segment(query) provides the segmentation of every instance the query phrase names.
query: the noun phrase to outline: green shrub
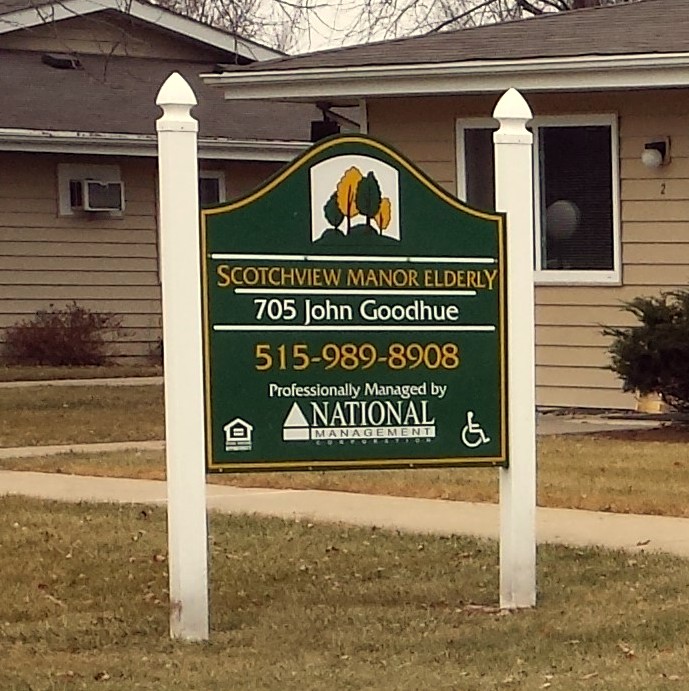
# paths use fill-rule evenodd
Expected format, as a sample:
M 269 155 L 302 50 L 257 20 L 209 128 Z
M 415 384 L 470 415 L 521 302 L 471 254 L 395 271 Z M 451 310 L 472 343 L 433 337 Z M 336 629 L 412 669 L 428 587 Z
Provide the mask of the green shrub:
M 33 318 L 18 322 L 5 330 L 5 358 L 9 364 L 27 365 L 71 366 L 76 365 L 103 365 L 110 355 L 109 349 L 111 344 L 108 338 L 119 334 L 121 329 L 121 318 L 113 314 L 88 310 L 74 302 L 63 309 L 56 309 L 52 304 L 48 310 L 38 310 Z
M 622 378 L 626 392 L 638 390 L 641 394 L 660 393 L 666 402 L 681 412 L 689 412 L 689 291 L 662 292 L 659 297 L 640 297 L 626 303 L 622 308 L 639 319 L 640 325 L 627 328 L 606 328 L 603 333 L 614 338 L 609 350 L 612 359 L 610 368 Z

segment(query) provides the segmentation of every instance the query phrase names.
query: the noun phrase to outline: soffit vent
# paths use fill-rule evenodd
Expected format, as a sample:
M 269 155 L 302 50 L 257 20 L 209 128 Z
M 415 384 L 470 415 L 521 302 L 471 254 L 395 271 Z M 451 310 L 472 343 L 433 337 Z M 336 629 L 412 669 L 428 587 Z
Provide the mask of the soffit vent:
M 81 69 L 82 65 L 78 58 L 71 55 L 59 53 L 44 53 L 41 59 L 43 63 L 57 69 L 70 69 L 72 70 Z

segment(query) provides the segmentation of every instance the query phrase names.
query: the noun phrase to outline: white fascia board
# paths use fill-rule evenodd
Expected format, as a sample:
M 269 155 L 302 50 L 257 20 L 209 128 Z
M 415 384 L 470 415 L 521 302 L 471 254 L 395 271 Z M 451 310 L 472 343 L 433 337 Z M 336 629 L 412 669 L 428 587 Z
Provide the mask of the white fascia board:
M 92 133 L 4 128 L 0 128 L 0 151 L 40 153 L 89 154 L 146 157 L 156 157 L 158 152 L 156 135 L 140 135 L 109 133 Z M 309 142 L 293 141 L 251 140 L 236 140 L 225 138 L 203 138 L 199 139 L 199 157 L 206 159 L 265 161 L 285 162 L 291 160 L 309 146 Z
M 333 68 L 329 67 L 286 70 L 240 70 L 216 74 L 201 74 L 205 83 L 224 88 L 226 100 L 252 99 L 309 101 L 326 98 L 339 105 L 355 105 L 362 97 L 500 92 L 512 87 L 525 91 L 577 91 L 677 87 L 689 85 L 689 53 L 670 53 L 614 56 L 591 56 L 513 60 L 482 60 L 451 63 Z
M 131 0 L 63 0 L 51 3 L 0 15 L 0 34 L 41 25 L 106 10 L 114 10 L 190 38 L 223 51 L 235 53 L 247 59 L 255 61 L 284 57 L 284 53 L 274 50 L 238 36 L 171 12 L 159 6 L 150 5 Z
M 134 0 L 127 6 L 126 12 L 132 16 L 223 50 L 236 53 L 242 57 L 254 61 L 270 60 L 274 58 L 285 57 L 285 54 L 245 39 L 235 34 L 231 34 L 171 12 L 161 7 L 139 3 Z
M 114 7 L 115 3 L 111 0 L 105 0 L 101 3 L 97 3 L 92 0 L 65 0 L 64 2 L 41 5 L 4 14 L 0 16 L 0 34 L 42 25 L 67 19 L 82 15 L 86 15 Z

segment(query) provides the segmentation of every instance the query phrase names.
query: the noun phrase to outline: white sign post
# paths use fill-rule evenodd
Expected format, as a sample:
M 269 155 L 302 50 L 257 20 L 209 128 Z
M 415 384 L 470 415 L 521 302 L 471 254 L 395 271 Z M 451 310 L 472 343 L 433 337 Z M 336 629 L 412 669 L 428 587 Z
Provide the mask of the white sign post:
M 493 115 L 501 125 L 494 135 L 496 187 L 496 209 L 507 213 L 508 407 L 509 433 L 508 451 L 509 467 L 500 470 L 500 607 L 508 609 L 532 607 L 536 604 L 536 546 L 535 523 L 536 489 L 535 396 L 533 249 L 533 206 L 532 135 L 525 126 L 533 116 L 526 101 L 518 91 L 511 89 L 500 98 Z
M 164 83 L 155 102 L 164 112 L 157 122 L 159 150 L 160 230 L 164 350 L 166 447 L 168 499 L 168 540 L 170 595 L 170 637 L 193 641 L 209 638 L 207 540 L 205 480 L 204 410 L 199 229 L 197 140 L 198 123 L 189 112 L 197 102 L 193 91 L 180 74 L 174 73 Z

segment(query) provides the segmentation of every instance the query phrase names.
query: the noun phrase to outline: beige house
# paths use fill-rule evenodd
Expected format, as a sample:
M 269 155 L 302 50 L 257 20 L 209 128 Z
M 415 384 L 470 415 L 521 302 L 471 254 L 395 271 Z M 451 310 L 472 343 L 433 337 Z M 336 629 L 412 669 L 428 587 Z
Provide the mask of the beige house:
M 310 123 L 322 115 L 314 106 L 241 102 L 225 106 L 221 93 L 203 84 L 198 75 L 231 64 L 245 64 L 282 55 L 275 51 L 138 0 L 62 0 L 52 3 L 39 0 L 0 0 L 0 282 L 0 330 L 51 305 L 62 307 L 74 300 L 88 308 L 122 314 L 125 331 L 117 351 L 124 357 L 146 358 L 160 337 L 160 286 L 156 211 L 157 181 L 155 122 L 161 112 L 154 104 L 158 89 L 173 70 L 182 73 L 194 87 L 199 103 L 193 114 L 200 120 L 201 200 L 209 204 L 249 191 L 302 150 L 308 143 Z
M 634 396 L 622 392 L 620 381 L 607 369 L 607 340 L 601 333 L 602 325 L 627 325 L 635 322 L 619 308 L 622 300 L 688 286 L 689 272 L 689 8 L 685 0 L 645 0 L 613 6 L 549 14 L 526 20 L 273 60 L 235 72 L 205 76 L 206 83 L 224 87 L 226 99 L 244 98 L 360 105 L 367 132 L 397 147 L 449 190 L 481 208 L 493 205 L 491 132 L 495 125 L 490 116 L 499 96 L 511 86 L 524 93 L 534 113 L 535 240 L 537 403 L 545 406 L 634 407 Z

